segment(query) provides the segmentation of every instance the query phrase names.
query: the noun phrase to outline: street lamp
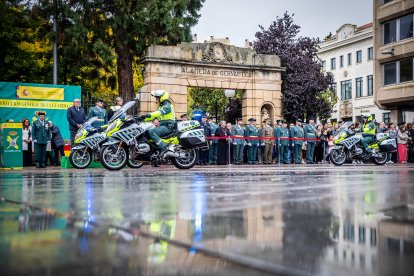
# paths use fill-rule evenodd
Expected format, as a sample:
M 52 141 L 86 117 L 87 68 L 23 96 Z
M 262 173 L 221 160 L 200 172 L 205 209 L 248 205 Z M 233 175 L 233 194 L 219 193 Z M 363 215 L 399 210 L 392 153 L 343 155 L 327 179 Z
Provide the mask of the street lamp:
M 229 102 L 226 109 L 225 108 L 225 112 L 229 112 L 231 107 L 231 98 L 235 96 L 235 90 L 231 89 L 226 89 L 224 92 L 226 97 L 229 98 Z
M 225 96 L 228 98 L 234 97 L 235 95 L 235 90 L 229 89 L 227 89 L 223 92 L 225 92 Z

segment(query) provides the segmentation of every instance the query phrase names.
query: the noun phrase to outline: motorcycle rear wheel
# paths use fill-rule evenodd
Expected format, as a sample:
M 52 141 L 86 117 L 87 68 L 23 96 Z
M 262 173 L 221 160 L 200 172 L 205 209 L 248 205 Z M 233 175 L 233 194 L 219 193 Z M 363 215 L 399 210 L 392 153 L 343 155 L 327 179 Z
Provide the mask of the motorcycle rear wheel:
M 186 150 L 182 150 L 187 153 L 185 158 L 172 158 L 172 162 L 175 167 L 179 169 L 189 169 L 193 167 L 195 165 L 196 161 L 196 153 L 195 149 L 190 149 Z
M 120 147 L 119 150 L 118 154 L 116 154 L 118 149 L 118 145 L 110 145 L 108 146 L 104 146 L 101 148 L 100 155 L 100 159 L 102 164 L 106 169 L 111 170 L 119 170 L 123 168 L 126 164 L 128 160 L 128 154 L 125 149 L 124 147 Z
M 69 157 L 69 160 L 71 164 L 74 168 L 80 169 L 84 169 L 88 167 L 91 163 L 92 161 L 92 157 L 88 149 L 83 149 L 85 148 L 81 149 L 72 150 Z
M 380 157 L 373 158 L 373 162 L 377 165 L 384 165 L 387 161 L 387 153 L 383 152 L 379 152 L 381 153 L 377 153 L 382 156 Z
M 330 159 L 334 165 L 339 166 L 343 165 L 346 161 L 347 157 L 347 155 L 345 151 L 340 149 L 332 149 L 330 153 Z

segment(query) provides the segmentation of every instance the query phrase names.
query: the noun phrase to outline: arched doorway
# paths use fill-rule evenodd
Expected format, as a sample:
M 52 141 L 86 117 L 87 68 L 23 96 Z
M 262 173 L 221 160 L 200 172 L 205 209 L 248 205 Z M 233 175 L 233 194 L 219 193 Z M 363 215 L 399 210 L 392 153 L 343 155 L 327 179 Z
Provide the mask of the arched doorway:
M 150 92 L 155 89 L 164 89 L 169 91 L 175 106 L 175 110 L 177 114 L 185 113 L 187 109 L 187 93 L 188 87 L 202 87 L 226 89 L 242 90 L 242 116 L 245 124 L 249 118 L 254 117 L 259 121 L 261 117 L 261 108 L 264 103 L 271 103 L 272 108 L 272 122 L 281 115 L 281 73 L 282 69 L 279 56 L 257 54 L 251 49 L 227 45 L 217 42 L 211 43 L 184 43 L 174 46 L 152 45 L 146 50 L 144 58 L 139 61 L 144 65 L 144 85 L 140 91 L 140 104 L 141 112 L 149 112 L 155 110 L 156 106 L 155 100 L 151 99 Z

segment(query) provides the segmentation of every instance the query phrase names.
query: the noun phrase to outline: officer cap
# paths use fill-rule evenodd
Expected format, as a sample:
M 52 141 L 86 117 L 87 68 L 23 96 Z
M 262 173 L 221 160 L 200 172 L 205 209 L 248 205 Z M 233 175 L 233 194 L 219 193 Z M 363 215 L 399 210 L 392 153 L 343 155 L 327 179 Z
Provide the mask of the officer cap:
M 242 121 L 244 119 L 240 118 L 236 118 L 238 119 L 235 121 L 239 122 L 237 121 Z
M 187 114 L 182 114 L 180 117 L 180 118 L 187 117 Z
M 286 124 L 288 122 L 285 120 L 281 120 L 282 124 Z
M 297 119 L 296 122 L 298 122 L 302 123 L 303 121 L 301 119 Z
M 275 121 L 277 122 L 275 123 L 279 123 L 284 121 L 280 119 L 279 119 Z
M 100 98 L 99 97 L 96 101 L 97 103 L 100 102 L 104 103 L 104 100 Z
M 202 118 L 207 118 L 207 116 L 205 115 L 203 115 Z
M 255 118 L 251 118 L 247 120 L 250 121 L 248 122 L 255 121 L 257 120 Z
M 315 120 L 315 116 L 310 116 L 309 115 L 308 120 Z
M 209 119 L 216 119 L 216 117 L 214 116 L 210 116 Z
M 35 114 L 39 116 L 42 115 L 46 115 L 46 112 L 44 111 L 36 111 Z

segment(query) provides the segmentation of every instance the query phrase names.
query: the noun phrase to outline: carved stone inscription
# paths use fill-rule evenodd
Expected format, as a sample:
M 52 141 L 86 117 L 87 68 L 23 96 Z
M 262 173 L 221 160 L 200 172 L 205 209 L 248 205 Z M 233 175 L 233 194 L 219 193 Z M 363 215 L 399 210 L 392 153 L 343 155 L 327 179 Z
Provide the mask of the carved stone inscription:
M 202 75 L 209 76 L 207 75 L 215 76 L 230 77 L 234 77 L 251 78 L 252 76 L 252 71 L 235 70 L 229 69 L 213 69 L 200 67 L 196 67 L 182 66 L 181 68 L 181 72 L 185 74 Z

